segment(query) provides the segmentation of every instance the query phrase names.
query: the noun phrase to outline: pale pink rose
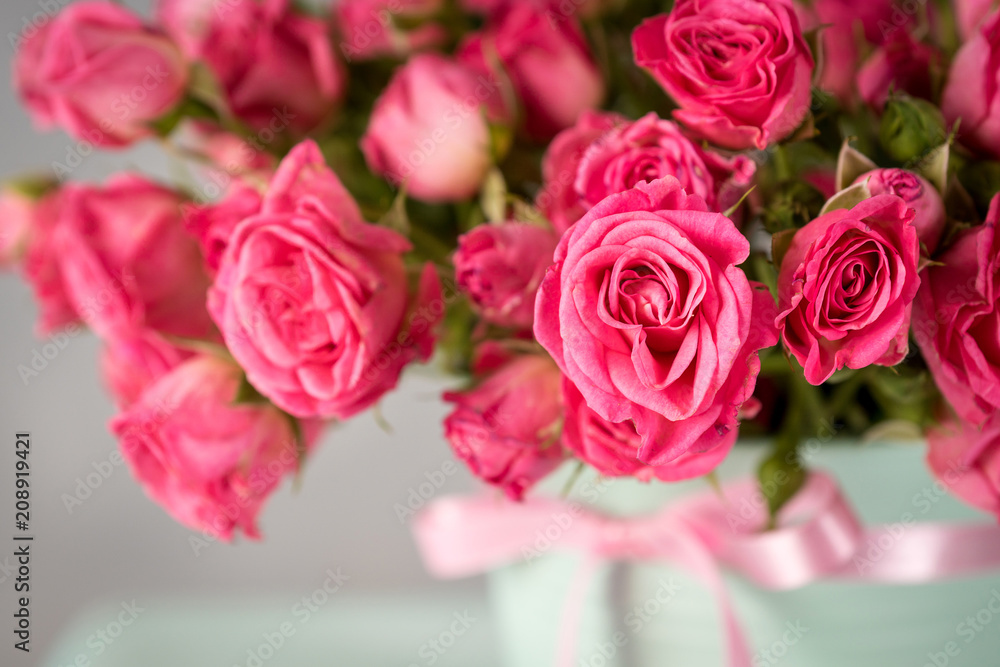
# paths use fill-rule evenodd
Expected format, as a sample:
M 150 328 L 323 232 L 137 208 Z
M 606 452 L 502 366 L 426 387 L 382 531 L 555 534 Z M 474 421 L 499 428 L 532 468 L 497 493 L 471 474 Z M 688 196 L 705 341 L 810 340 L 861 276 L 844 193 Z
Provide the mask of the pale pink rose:
M 468 296 L 473 306 L 483 319 L 499 326 L 530 329 L 533 323 L 535 295 L 547 267 L 551 264 L 558 237 L 551 228 L 534 224 L 512 221 L 502 223 L 480 225 L 458 238 L 458 249 L 454 256 L 455 271 L 459 288 Z
M 43 311 L 39 329 L 44 333 L 79 319 L 104 338 L 141 326 L 167 334 L 192 338 L 215 338 L 214 328 L 204 305 L 209 282 L 196 241 L 184 228 L 180 194 L 132 174 L 118 174 L 101 187 L 73 183 L 61 188 L 46 215 L 45 231 L 35 236 L 30 244 L 24 269 Z
M 415 56 L 396 73 L 376 104 L 361 146 L 369 166 L 374 172 L 403 187 L 413 197 L 428 201 L 455 201 L 469 198 L 477 192 L 492 163 L 488 120 L 499 122 L 505 116 L 494 95 L 498 83 L 440 55 L 424 54 Z
M 667 177 L 609 197 L 596 206 L 564 234 L 537 297 L 534 334 L 596 413 L 609 422 L 633 421 L 642 443 L 636 458 L 652 466 L 661 466 L 689 452 L 707 452 L 728 442 L 736 425 L 741 405 L 751 397 L 759 369 L 758 350 L 776 344 L 774 301 L 764 286 L 752 285 L 738 265 L 748 259 L 749 243 L 728 217 L 708 211 L 703 199 L 685 193 L 676 179 Z
M 812 12 L 812 21 L 806 23 L 806 29 L 819 29 L 823 64 L 818 83 L 820 88 L 832 93 L 845 102 L 854 99 L 858 89 L 857 75 L 860 64 L 862 48 L 879 45 L 897 33 L 906 33 L 915 23 L 917 11 L 907 12 L 907 4 L 889 0 L 816 0 Z
M 681 107 L 673 115 L 695 133 L 721 146 L 738 150 L 754 146 L 761 149 L 788 136 L 798 127 L 809 112 L 814 61 L 804 38 L 792 5 L 784 0 L 678 0 L 670 13 L 647 19 L 633 32 L 632 41 L 636 63 L 650 72 L 655 79 Z
M 1000 91 L 996 83 L 997 61 L 1000 56 L 1000 12 L 994 12 L 977 29 L 972 37 L 963 44 L 953 59 L 942 98 L 941 109 L 949 125 L 960 121 L 959 138 L 965 144 L 996 157 L 1000 157 Z
M 523 109 L 523 125 L 527 134 L 534 139 L 547 140 L 566 128 L 573 126 L 584 111 L 598 107 L 604 98 L 605 84 L 574 16 L 568 16 L 563 20 L 554 21 L 540 8 L 531 3 L 510 3 L 500 8 L 488 21 L 483 31 L 469 35 L 464 39 L 457 52 L 458 59 L 484 75 L 489 73 L 508 78 Z M 493 72 L 499 65 L 503 72 Z
M 37 200 L 13 188 L 4 186 L 0 191 L 0 269 L 10 269 L 21 262 L 30 240 L 37 226 L 36 217 L 39 204 Z
M 333 7 L 340 36 L 339 48 L 349 62 L 360 61 L 389 56 L 401 57 L 417 51 L 440 46 L 448 39 L 447 33 L 441 25 L 429 20 L 444 7 L 444 0 L 341 0 Z M 421 22 L 408 30 L 399 24 L 412 25 Z
M 197 239 L 200 244 L 206 267 L 213 278 L 217 272 L 226 248 L 240 222 L 258 213 L 261 209 L 262 197 L 258 189 L 241 181 L 234 181 L 223 199 L 214 203 L 189 207 L 185 212 L 185 226 Z
M 935 251 L 945 227 L 946 219 L 944 205 L 941 197 L 934 186 L 923 177 L 907 170 L 906 169 L 877 169 L 858 177 L 854 183 L 866 182 L 871 195 L 889 194 L 899 196 L 915 214 L 912 225 L 915 227 L 919 240 L 926 246 L 928 256 Z
M 605 197 L 630 189 L 640 182 L 647 182 L 667 176 L 676 177 L 687 192 L 703 198 L 711 210 L 723 211 L 734 205 L 749 187 L 756 169 L 755 163 L 745 155 L 728 158 L 699 146 L 686 137 L 675 124 L 652 113 L 633 123 L 616 114 L 587 111 L 577 125 L 559 134 L 552 143 L 543 160 L 544 188 L 537 201 L 558 230 L 564 230 Z
M 976 30 L 986 17 L 1000 6 L 999 0 L 953 0 L 956 22 L 958 26 L 959 34 L 963 41 L 968 40 L 974 36 Z
M 985 424 L 979 427 L 965 423 L 947 423 L 930 430 L 928 434 L 929 447 L 927 461 L 935 476 L 956 496 L 973 506 L 995 515 L 1000 519 L 1000 416 L 995 411 Z
M 933 100 L 933 73 L 941 64 L 941 53 L 933 47 L 914 40 L 906 30 L 896 30 L 868 59 L 858 72 L 856 82 L 852 81 L 852 87 L 856 86 L 861 97 L 876 111 L 880 113 L 884 107 L 891 91 L 904 92 L 913 97 Z
M 342 98 L 346 85 L 346 70 L 336 57 L 325 20 L 297 11 L 290 0 L 158 0 L 157 19 L 182 47 L 189 58 L 205 63 L 220 84 L 229 110 L 255 130 L 263 143 L 272 143 L 283 131 L 301 134 L 313 129 L 326 120 Z
M 1000 218 L 1000 196 L 994 196 L 985 224 L 961 232 L 954 244 L 923 272 L 921 288 L 914 309 L 914 336 L 937 386 L 962 418 L 974 424 L 981 424 L 986 418 L 1000 410 L 1000 238 L 995 231 Z
M 912 304 L 920 284 L 918 269 L 920 253 L 917 231 L 913 226 L 914 212 L 896 195 L 882 194 L 863 201 L 852 208 L 829 211 L 797 231 L 781 263 L 778 280 L 779 314 L 775 324 L 781 329 L 786 350 L 804 367 L 806 380 L 815 385 L 822 384 L 841 368 L 859 369 L 871 365 L 894 366 L 906 356 Z
M 110 1 L 75 2 L 63 9 L 22 42 L 14 63 L 14 86 L 34 121 L 41 129 L 59 126 L 75 138 L 103 148 L 122 147 L 153 133 L 150 124 L 171 111 L 181 100 L 187 83 L 187 68 L 177 47 L 161 33 L 146 25 L 128 9 Z
M 149 386 L 137 401 L 111 420 L 110 428 L 120 442 L 123 457 L 147 494 L 180 523 L 228 542 L 238 530 L 250 538 L 258 539 L 257 518 L 264 502 L 285 477 L 297 469 L 297 443 L 291 420 L 268 403 L 234 404 L 241 379 L 240 367 L 215 357 L 200 356 L 184 362 Z
M 558 431 L 561 409 L 559 395 L 560 373 L 550 359 L 540 354 L 517 357 L 490 374 L 476 387 L 465 392 L 447 392 L 443 399 L 456 405 L 455 410 L 445 418 L 445 434 L 455 453 L 482 480 L 503 490 L 510 499 L 520 500 L 528 489 L 555 469 L 565 458 L 559 442 Z
M 704 452 L 691 450 L 670 461 L 658 466 L 652 466 L 638 459 L 642 445 L 641 438 L 630 420 L 617 423 L 610 422 L 588 407 L 582 395 L 572 382 L 565 380 L 563 384 L 563 396 L 565 411 L 562 442 L 566 449 L 594 468 L 603 476 L 612 477 L 632 476 L 644 482 L 655 478 L 664 481 L 678 481 L 706 475 L 723 461 L 736 441 L 737 431 L 733 430 L 730 435 L 712 448 Z
M 315 143 L 308 141 L 299 144 L 280 164 L 263 199 L 260 213 L 240 222 L 227 245 L 207 303 L 232 355 L 243 366 L 252 385 L 284 410 L 297 416 L 347 418 L 366 408 L 395 386 L 402 370 L 411 360 L 428 358 L 433 346 L 433 327 L 444 308 L 436 273 L 425 269 L 416 297 L 411 299 L 403 257 L 411 244 L 396 231 L 363 222 L 357 204 L 325 163 Z
M 100 359 L 100 367 L 104 382 L 119 408 L 125 408 L 136 402 L 144 391 L 156 381 L 193 356 L 192 352 L 174 345 L 158 333 L 150 329 L 140 328 L 132 331 L 124 332 L 105 342 Z

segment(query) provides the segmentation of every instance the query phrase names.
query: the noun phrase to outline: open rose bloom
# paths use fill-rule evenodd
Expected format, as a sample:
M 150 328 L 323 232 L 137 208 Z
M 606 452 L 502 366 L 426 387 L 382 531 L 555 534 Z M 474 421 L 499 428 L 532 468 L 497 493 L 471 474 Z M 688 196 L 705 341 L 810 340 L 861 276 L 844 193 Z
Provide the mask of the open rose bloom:
M 0 188 L 0 267 L 18 272 L 31 288 L 37 334 L 59 340 L 86 330 L 100 339 L 99 373 L 118 413 L 110 422 L 123 458 L 148 495 L 183 525 L 226 539 L 267 531 L 266 500 L 323 445 L 323 428 L 377 410 L 416 365 L 455 376 L 444 393 L 440 430 L 460 468 L 486 483 L 492 496 L 526 511 L 559 480 L 627 478 L 639 489 L 721 475 L 751 439 L 761 450 L 755 527 L 784 526 L 822 482 L 801 446 L 826 428 L 840 440 L 913 437 L 942 485 L 985 513 L 1000 513 L 1000 5 L 986 0 L 896 3 L 885 0 L 679 0 L 663 3 L 604 0 L 345 0 L 306 4 L 291 0 L 158 0 L 147 17 L 107 0 L 85 0 L 14 36 L 12 84 L 33 124 L 67 132 L 72 150 L 52 163 L 52 173 L 12 178 Z M 94 150 L 123 148 L 143 140 L 170 153 L 169 179 L 128 172 L 85 182 Z M 39 371 L 23 364 L 17 371 L 26 384 Z

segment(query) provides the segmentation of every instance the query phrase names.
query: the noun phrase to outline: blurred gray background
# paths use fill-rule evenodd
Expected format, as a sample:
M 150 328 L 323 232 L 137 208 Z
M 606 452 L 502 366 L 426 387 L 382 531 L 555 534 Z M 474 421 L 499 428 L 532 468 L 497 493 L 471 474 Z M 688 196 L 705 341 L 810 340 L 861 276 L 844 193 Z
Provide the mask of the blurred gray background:
M 327 608 L 349 616 L 391 614 L 399 600 L 436 600 L 442 609 L 440 619 L 426 618 L 429 630 L 410 628 L 417 636 L 448 627 L 451 612 L 481 599 L 481 582 L 435 583 L 424 573 L 406 523 L 399 520 L 393 507 L 451 458 L 440 427 L 446 408 L 438 397 L 446 382 L 427 369 L 408 373 L 400 389 L 385 399 L 381 411 L 395 433 L 385 433 L 369 412 L 329 432 L 307 468 L 301 490 L 294 493 L 286 482 L 261 516 L 262 543 L 213 544 L 177 524 L 147 498 L 124 466 L 112 467 L 108 458 L 117 445 L 104 426 L 115 410 L 102 387 L 97 368 L 98 340 L 86 332 L 71 339 L 37 376 L 23 382 L 17 370 L 51 341 L 34 337 L 35 307 L 29 290 L 17 274 L 0 274 L 0 393 L 0 438 L 3 442 L 0 469 L 0 604 L 3 615 L 0 665 L 62 665 L 82 655 L 86 664 L 101 665 L 112 653 L 102 639 L 87 641 L 88 635 L 109 625 L 112 633 L 119 605 L 134 601 L 145 610 L 119 641 L 169 631 L 190 632 L 169 625 L 173 613 L 222 604 L 214 618 L 231 618 L 235 633 L 262 634 L 245 628 L 257 610 L 275 609 L 287 615 L 296 601 L 322 587 L 328 568 L 351 577 Z M 11 40 L 35 14 L 70 0 L 3 0 L 0 15 L 5 50 L 0 118 L 4 121 L 0 173 L 4 179 L 65 160 L 77 143 L 61 132 L 36 132 L 10 88 Z M 33 534 L 31 582 L 32 650 L 29 657 L 12 649 L 11 619 L 14 601 L 12 566 L 14 432 L 31 432 L 31 530 Z M 153 143 L 123 152 L 90 154 L 72 173 L 73 180 L 100 181 L 115 171 L 132 167 L 167 179 L 177 170 Z M 473 484 L 464 469 L 447 478 L 438 494 L 472 489 Z M 124 3 L 148 15 L 151 2 Z M 246 651 L 223 665 L 248 664 Z M 346 664 L 334 652 L 322 664 Z M 65 497 L 86 498 L 68 510 Z M 413 664 L 426 663 L 412 644 Z M 68 633 L 57 657 L 53 652 L 57 640 Z M 481 639 L 489 630 L 482 624 L 475 629 Z M 192 638 L 176 636 L 177 644 Z

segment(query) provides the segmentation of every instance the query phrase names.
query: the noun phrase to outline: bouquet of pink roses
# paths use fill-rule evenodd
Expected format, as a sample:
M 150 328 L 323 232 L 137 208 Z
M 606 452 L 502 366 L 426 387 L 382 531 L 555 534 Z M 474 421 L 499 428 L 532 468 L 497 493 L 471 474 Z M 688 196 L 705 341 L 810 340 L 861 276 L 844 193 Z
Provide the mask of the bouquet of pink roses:
M 374 407 L 410 364 L 431 360 L 470 378 L 469 388 L 444 395 L 455 407 L 443 426 L 456 455 L 479 477 L 516 500 L 569 459 L 608 475 L 669 482 L 711 474 L 743 435 L 769 437 L 773 450 L 758 472 L 774 514 L 809 478 L 797 447 L 824 423 L 844 434 L 929 435 L 928 462 L 958 496 L 1000 516 L 1000 89 L 1000 15 L 990 2 L 931 0 L 894 5 L 886 0 L 343 0 L 313 14 L 288 0 L 160 0 L 151 21 L 107 0 L 73 3 L 19 38 L 14 73 L 17 92 L 38 127 L 59 127 L 73 137 L 81 154 L 152 139 L 199 171 L 190 184 L 165 185 L 131 172 L 97 185 L 66 182 L 70 167 L 55 162 L 51 176 L 10 182 L 4 188 L 0 260 L 19 269 L 37 296 L 40 336 L 85 326 L 105 341 L 100 370 L 121 412 L 109 424 L 132 471 L 150 495 L 181 523 L 221 537 L 257 536 L 256 515 L 272 490 L 302 467 L 325 425 Z

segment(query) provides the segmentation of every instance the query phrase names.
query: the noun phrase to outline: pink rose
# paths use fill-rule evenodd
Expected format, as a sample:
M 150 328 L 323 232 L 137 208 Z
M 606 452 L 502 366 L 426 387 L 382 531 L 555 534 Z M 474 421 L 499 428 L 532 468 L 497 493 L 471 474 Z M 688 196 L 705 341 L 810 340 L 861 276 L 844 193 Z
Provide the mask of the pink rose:
M 582 460 L 595 468 L 601 475 L 609 477 L 633 476 L 644 482 L 655 478 L 664 481 L 678 481 L 705 475 L 719 465 L 728 454 L 736 440 L 737 431 L 733 430 L 730 435 L 713 448 L 705 452 L 689 451 L 668 462 L 658 466 L 651 466 L 638 458 L 641 447 L 641 439 L 633 423 L 629 421 L 614 423 L 604 419 L 587 405 L 582 395 L 572 382 L 565 380 L 563 384 L 563 396 L 565 407 L 565 420 L 563 430 L 563 445 Z
M 809 111 L 814 62 L 803 36 L 792 5 L 784 0 L 678 0 L 671 13 L 647 19 L 634 31 L 632 39 L 636 63 L 646 68 L 681 108 L 674 112 L 675 117 L 699 135 L 721 146 L 738 150 L 754 146 L 761 149 L 790 135 L 801 123 Z
M 239 367 L 213 357 L 199 356 L 180 365 L 148 387 L 134 404 L 110 421 L 110 429 L 118 437 L 125 460 L 150 497 L 180 523 L 228 542 L 239 529 L 249 538 L 259 538 L 256 519 L 263 504 L 283 478 L 297 467 L 297 444 L 290 420 L 270 404 L 234 404 L 241 377 Z
M 1000 3 L 996 0 L 953 0 L 956 22 L 958 26 L 959 34 L 963 41 L 968 40 L 975 35 L 976 30 L 986 17 L 996 9 Z
M 433 347 L 432 328 L 444 308 L 435 272 L 424 271 L 416 304 L 411 304 L 402 254 L 411 248 L 406 239 L 390 229 L 365 223 L 354 200 L 324 162 L 317 146 L 309 140 L 296 146 L 279 166 L 264 197 L 260 213 L 239 223 L 225 250 L 207 304 L 230 350 L 255 388 L 291 414 L 304 417 L 319 416 L 344 419 L 370 406 L 397 383 L 401 370 L 414 359 L 427 359 Z
M 933 185 L 918 174 L 902 169 L 876 169 L 857 178 L 855 183 L 867 182 L 867 187 L 872 195 L 890 194 L 900 197 L 915 214 L 913 225 L 921 242 L 926 247 L 928 256 L 934 253 L 943 232 L 946 220 L 944 205 L 941 197 Z
M 809 29 L 820 28 L 820 40 L 823 66 L 819 79 L 819 87 L 845 101 L 852 100 L 858 88 L 857 79 L 861 56 L 859 46 L 870 45 L 878 46 L 896 33 L 906 33 L 913 24 L 916 12 L 904 12 L 906 6 L 892 0 L 817 0 L 814 4 L 814 20 L 806 25 Z
M 1000 157 L 1000 113 L 996 110 L 1000 100 L 1000 90 L 996 84 L 997 61 L 1000 56 L 1000 12 L 995 12 L 980 25 L 971 39 L 965 42 L 954 57 L 943 93 L 941 107 L 949 126 L 960 120 L 959 135 L 962 142 L 996 157 Z
M 914 97 L 933 100 L 932 72 L 940 66 L 941 55 L 935 48 L 916 41 L 904 30 L 894 30 L 886 42 L 876 50 L 861 68 L 852 86 L 856 85 L 861 97 L 876 111 L 881 113 L 889 96 L 889 91 L 904 92 Z
M 513 500 L 520 500 L 528 489 L 555 469 L 565 458 L 558 441 L 558 430 L 561 411 L 559 396 L 560 373 L 550 360 L 540 355 L 529 355 L 516 358 L 489 375 L 482 383 L 470 391 L 445 393 L 444 399 L 457 407 L 445 420 L 445 434 L 457 456 L 466 463 L 475 475 L 490 484 L 499 487 Z
M 395 184 L 404 186 L 409 194 L 425 201 L 456 201 L 468 198 L 477 192 L 492 163 L 489 127 L 486 120 L 500 121 L 504 117 L 502 108 L 496 106 L 494 93 L 498 84 L 492 79 L 478 76 L 471 70 L 434 53 L 415 56 L 397 72 L 377 102 L 361 145 L 369 167 Z
M 741 404 L 751 397 L 759 368 L 757 351 L 778 341 L 772 324 L 776 305 L 765 287 L 752 285 L 738 266 L 749 256 L 749 243 L 728 217 L 710 212 L 702 199 L 685 193 L 676 179 L 667 177 L 609 197 L 596 206 L 563 235 L 536 301 L 535 336 L 583 395 L 589 407 L 610 422 L 634 421 L 642 443 L 636 458 L 652 466 L 661 466 L 688 452 L 708 452 L 731 438 Z
M 47 128 L 58 125 L 75 138 L 105 148 L 122 147 L 153 133 L 149 125 L 172 110 L 182 98 L 187 82 L 187 70 L 180 52 L 174 44 L 160 33 L 147 26 L 127 9 L 113 2 L 85 1 L 74 3 L 60 11 L 21 44 L 14 63 L 14 86 L 37 126 Z
M 508 77 L 523 108 L 524 130 L 533 139 L 547 140 L 563 129 L 573 126 L 584 111 L 598 107 L 604 98 L 605 85 L 575 18 L 570 15 L 559 21 L 552 21 L 545 11 L 532 3 L 517 2 L 505 5 L 491 17 L 483 31 L 467 36 L 459 47 L 457 59 L 481 73 L 499 75 L 492 71 L 496 65 L 502 66 L 502 76 Z
M 340 49 L 348 61 L 365 60 L 388 56 L 401 57 L 413 52 L 442 45 L 447 39 L 447 33 L 441 25 L 427 21 L 411 29 L 404 29 L 399 23 L 409 24 L 431 17 L 442 9 L 445 0 L 342 0 L 334 6 L 340 37 Z
M 1000 410 L 1000 237 L 996 233 L 996 226 L 1000 220 L 1000 196 L 994 196 L 985 224 L 961 232 L 952 246 L 937 259 L 939 263 L 926 268 L 914 312 L 914 335 L 937 386 L 962 418 L 974 424 L 980 424 L 990 415 Z
M 185 213 L 185 226 L 197 238 L 204 256 L 206 267 L 213 277 L 217 272 L 226 248 L 238 224 L 247 218 L 258 213 L 261 209 L 262 197 L 257 189 L 241 181 L 235 181 L 223 199 L 215 203 L 190 207 Z
M 191 352 L 172 344 L 159 334 L 152 330 L 140 328 L 120 335 L 106 342 L 100 358 L 101 372 L 106 386 L 120 408 L 125 408 L 136 402 L 147 388 L 192 356 Z
M 273 142 L 276 135 L 289 129 L 296 133 L 308 132 L 327 119 L 342 97 L 347 82 L 343 66 L 335 56 L 324 20 L 296 11 L 289 0 L 243 0 L 232 2 L 213 0 L 158 0 L 157 19 L 181 46 L 188 57 L 205 63 L 221 85 L 229 110 L 254 129 L 263 143 Z
M 29 248 L 25 266 L 26 277 L 33 286 L 42 311 L 41 330 L 45 334 L 60 326 L 81 320 L 105 338 L 141 326 L 171 335 L 193 338 L 214 338 L 214 328 L 204 307 L 208 284 L 197 242 L 184 230 L 180 195 L 134 174 L 118 174 L 101 187 L 77 184 L 66 185 L 54 197 L 51 210 L 45 214 L 47 229 L 34 238 Z
M 913 223 L 914 213 L 900 197 L 884 194 L 865 200 L 848 210 L 842 209 L 828 212 L 797 231 L 781 263 L 778 280 L 779 314 L 775 324 L 781 329 L 786 349 L 804 366 L 806 380 L 815 386 L 821 384 L 841 368 L 861 369 L 872 364 L 892 366 L 900 362 L 908 353 L 908 333 L 913 300 L 920 285 L 918 273 L 919 241 Z
M 736 203 L 749 186 L 756 168 L 754 162 L 745 156 L 727 158 L 701 147 L 685 137 L 676 125 L 651 113 L 633 123 L 617 115 L 589 111 L 584 113 L 577 125 L 561 133 L 552 143 L 543 161 L 545 187 L 537 200 L 558 230 L 565 230 L 588 210 L 609 195 L 625 191 L 640 183 L 670 176 L 677 178 L 686 191 L 704 199 L 711 210 L 726 210 Z
M 499 224 L 482 224 L 458 238 L 458 251 L 453 255 L 458 286 L 469 298 L 477 312 L 488 322 L 505 327 L 530 329 L 533 323 L 535 295 L 547 267 L 551 264 L 558 237 L 550 228 L 528 223 L 510 221 Z
M 927 461 L 935 476 L 955 495 L 971 505 L 1000 517 L 1000 419 L 995 412 L 981 428 L 967 424 L 949 423 L 931 430 L 928 434 L 929 447 Z

